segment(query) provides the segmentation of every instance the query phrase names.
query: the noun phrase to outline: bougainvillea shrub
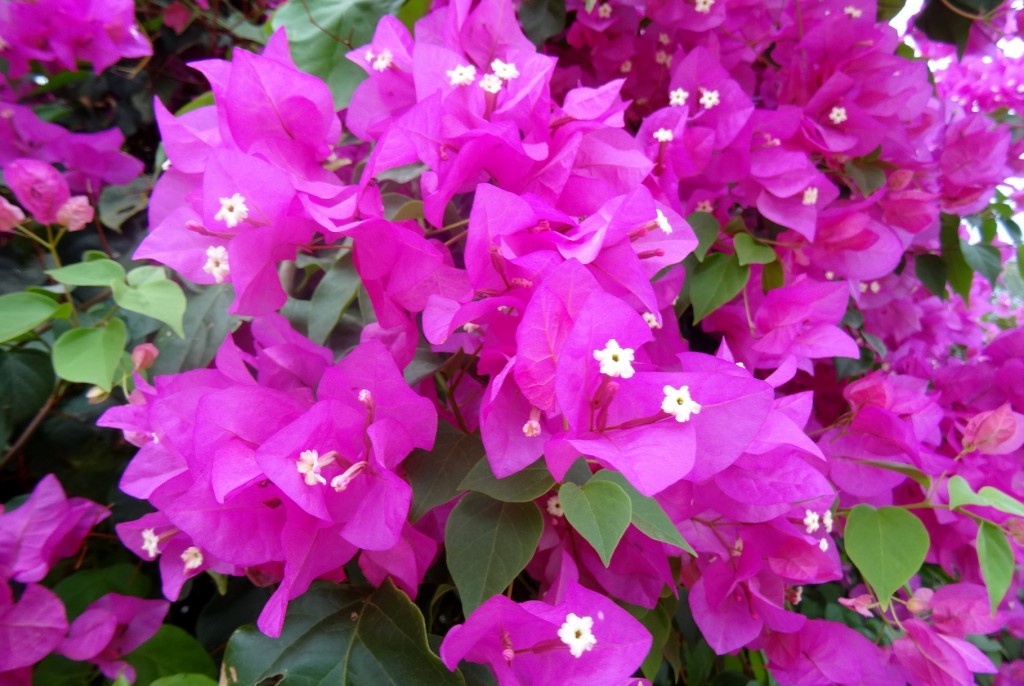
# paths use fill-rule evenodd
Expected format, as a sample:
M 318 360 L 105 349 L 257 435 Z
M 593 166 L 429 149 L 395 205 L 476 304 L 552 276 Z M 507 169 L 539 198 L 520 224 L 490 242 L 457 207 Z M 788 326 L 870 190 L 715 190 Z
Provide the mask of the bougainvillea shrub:
M 0 353 L 0 684 L 258 684 L 917 685 L 1024 684 L 1024 501 L 1024 251 L 1016 214 L 1024 163 L 1018 7 L 993 0 L 936 0 L 914 7 L 863 0 L 289 0 L 285 2 L 0 0 Z

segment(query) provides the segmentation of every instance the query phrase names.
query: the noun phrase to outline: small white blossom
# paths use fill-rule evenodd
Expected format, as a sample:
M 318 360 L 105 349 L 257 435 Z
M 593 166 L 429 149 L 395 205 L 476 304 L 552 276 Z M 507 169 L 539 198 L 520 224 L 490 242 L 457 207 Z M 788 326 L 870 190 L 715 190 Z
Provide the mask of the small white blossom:
M 597 642 L 596 638 L 593 634 L 593 619 L 589 616 L 580 617 L 573 613 L 569 613 L 558 631 L 558 638 L 569 647 L 572 655 L 577 658 L 581 657 L 584 652 L 592 650 Z
M 670 106 L 685 106 L 689 96 L 689 92 L 680 87 L 675 89 L 670 92 Z
M 621 63 L 620 68 L 620 72 L 625 74 L 632 72 L 633 65 L 631 60 L 628 59 Z
M 695 211 L 699 212 L 712 213 L 714 210 L 713 204 L 710 200 L 706 199 L 698 202 L 696 206 Z
M 321 457 L 317 450 L 305 450 L 300 455 L 296 463 L 297 472 L 304 475 L 304 481 L 307 486 L 322 485 L 326 485 L 327 481 L 320 473 L 322 467 L 326 466 L 334 462 L 335 458 L 333 454 L 329 453 Z
M 835 272 L 830 270 L 825 272 L 825 278 L 830 281 L 835 279 Z
M 833 530 L 833 523 L 834 525 L 832 514 L 830 510 L 826 510 L 822 517 L 822 522 L 825 532 L 831 534 Z
M 655 131 L 653 135 L 654 139 L 660 143 L 667 143 L 672 141 L 674 137 L 672 130 L 665 128 L 660 128 Z
M 224 222 L 228 228 L 234 228 L 241 222 L 246 220 L 248 216 L 248 210 L 245 197 L 238 193 L 234 193 L 231 197 L 223 197 L 219 199 L 222 208 L 215 214 L 215 219 Z
M 508 81 L 519 77 L 520 75 L 515 64 L 503 62 L 499 59 L 496 59 L 491 62 L 491 68 L 495 75 L 504 81 Z
M 845 14 L 851 18 L 856 19 L 860 18 L 864 12 L 862 10 L 854 6 L 846 6 L 843 10 Z
M 598 6 L 597 10 L 597 14 L 599 18 L 603 19 L 607 19 L 611 17 L 613 12 L 613 8 L 609 3 L 605 2 Z
M 657 316 L 651 312 L 644 312 L 642 316 L 644 320 L 652 330 L 662 329 L 662 324 L 658 320 Z
M 663 50 L 659 50 L 655 56 L 657 64 L 666 66 L 670 66 L 672 62 L 672 55 L 667 52 Z
M 872 293 L 875 294 L 879 293 L 881 289 L 880 283 L 876 280 L 870 283 L 869 288 Z
M 817 204 L 819 193 L 819 189 L 815 186 L 810 186 L 803 191 L 802 200 L 802 204 L 806 206 L 811 206 Z
M 476 78 L 476 68 L 472 65 L 457 65 L 454 69 L 445 71 L 451 85 L 456 86 L 464 86 L 472 84 Z
M 702 106 L 706 109 L 710 109 L 720 104 L 720 96 L 719 91 L 715 90 L 700 88 L 701 94 L 699 101 Z
M 367 49 L 364 55 L 364 60 L 368 63 L 372 63 L 375 57 L 375 54 L 372 49 Z
M 529 438 L 535 438 L 541 435 L 542 431 L 542 428 L 538 419 L 530 418 L 523 426 L 522 430 L 524 435 Z
M 373 60 L 372 67 L 375 71 L 382 72 L 386 71 L 392 64 L 394 60 L 393 55 L 388 49 L 383 49 Z
M 594 359 L 600 362 L 600 373 L 615 378 L 630 378 L 635 374 L 631 363 L 634 359 L 634 350 L 629 348 L 621 348 L 615 339 L 608 339 L 605 348 L 593 352 Z
M 656 216 L 655 220 L 660 230 L 667 235 L 671 235 L 673 232 L 673 228 L 668 220 L 667 216 L 659 209 L 656 209 Z
M 828 117 L 834 125 L 839 125 L 847 120 L 847 113 L 845 108 L 840 106 L 834 106 L 829 113 Z
M 172 164 L 171 160 L 170 159 L 166 159 L 161 165 L 161 170 L 163 171 L 167 171 L 171 168 Z
M 148 555 L 150 559 L 155 559 L 159 554 L 159 545 L 160 541 L 153 528 L 147 528 L 142 531 L 142 537 L 143 541 L 142 546 L 142 550 Z
M 479 82 L 479 86 L 488 93 L 496 94 L 501 90 L 503 83 L 504 83 L 500 77 L 493 73 L 489 73 L 484 75 Z
M 859 291 L 862 293 L 866 293 L 868 290 L 868 284 L 863 282 L 859 284 Z
M 715 0 L 695 0 L 695 10 L 699 13 L 704 14 L 708 14 L 715 2 Z
M 809 509 L 805 511 L 805 516 L 803 520 L 806 533 L 812 534 L 820 528 L 820 516 L 815 512 Z
M 206 251 L 206 255 L 207 259 L 203 267 L 203 271 L 213 277 L 217 283 L 223 283 L 230 272 L 229 258 L 227 249 L 223 246 L 209 246 Z
M 818 547 L 823 552 L 827 552 L 829 548 L 829 544 L 827 539 L 823 538 L 820 539 Z
M 671 39 L 668 33 L 663 32 L 659 34 L 658 39 L 659 43 L 666 46 L 670 44 Z
M 560 518 L 564 516 L 564 512 L 558 495 L 554 494 L 546 501 L 546 509 L 552 516 Z
M 195 546 L 190 546 L 180 556 L 184 564 L 184 569 L 186 573 L 195 570 L 202 566 L 204 560 L 204 556 L 199 548 Z
M 694 415 L 699 414 L 701 409 L 701 405 L 692 399 L 687 385 L 683 385 L 677 389 L 667 385 L 662 388 L 665 396 L 662 403 L 661 408 L 664 412 L 674 416 L 677 422 L 686 422 Z

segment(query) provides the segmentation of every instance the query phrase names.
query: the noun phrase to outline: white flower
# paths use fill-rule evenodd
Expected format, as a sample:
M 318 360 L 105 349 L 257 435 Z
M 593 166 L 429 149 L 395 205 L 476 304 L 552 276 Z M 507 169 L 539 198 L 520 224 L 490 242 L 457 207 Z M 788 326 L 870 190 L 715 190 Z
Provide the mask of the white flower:
M 843 10 L 845 14 L 851 18 L 856 19 L 860 18 L 864 12 L 862 10 L 854 6 L 846 6 Z
M 696 206 L 695 211 L 699 212 L 712 213 L 714 210 L 713 204 L 710 200 L 706 199 L 698 202 Z
M 367 49 L 364 55 L 364 60 L 368 63 L 372 63 L 375 57 L 375 53 L 371 49 Z
M 699 13 L 706 14 L 710 13 L 711 8 L 714 4 L 716 0 L 696 0 L 695 5 L 695 10 Z
M 660 128 L 655 131 L 653 135 L 654 139 L 660 143 L 666 143 L 670 142 L 674 139 L 674 135 L 671 129 L 664 128 Z
M 876 280 L 871 282 L 869 286 L 870 291 L 875 294 L 879 293 L 881 289 L 880 283 Z
M 811 206 L 816 204 L 818 200 L 819 190 L 816 186 L 810 186 L 803 191 L 802 200 L 802 204 L 806 206 Z
M 150 559 L 155 559 L 159 554 L 159 546 L 160 540 L 153 528 L 147 528 L 142 531 L 142 537 L 143 541 L 142 546 L 142 550 L 148 555 Z
M 689 96 L 689 92 L 680 87 L 670 91 L 670 106 L 685 106 Z
M 832 121 L 833 124 L 838 125 L 846 121 L 848 117 L 845 108 L 840 106 L 834 106 L 827 117 Z
M 207 259 L 203 267 L 203 271 L 213 277 L 217 283 L 223 283 L 230 272 L 229 258 L 227 249 L 223 246 L 209 246 L 206 251 L 206 255 Z
M 825 532 L 831 534 L 833 530 L 833 523 L 834 525 L 832 514 L 830 510 L 826 510 L 822 517 L 822 522 Z
M 631 60 L 628 59 L 621 63 L 620 68 L 620 72 L 626 74 L 624 73 L 629 73 L 632 71 L 633 65 Z
M 248 210 L 245 197 L 238 193 L 234 193 L 230 198 L 223 197 L 219 199 L 222 208 L 215 214 L 215 219 L 224 222 L 228 228 L 234 228 L 241 222 L 246 220 L 248 216 Z
M 812 534 L 820 528 L 820 516 L 815 512 L 809 509 L 805 511 L 805 516 L 803 520 L 806 533 Z
M 569 647 L 572 655 L 577 658 L 581 657 L 584 652 L 592 650 L 597 641 L 592 632 L 593 626 L 593 620 L 591 616 L 580 617 L 573 613 L 569 613 L 558 631 L 558 638 Z
M 451 86 L 464 86 L 472 84 L 475 80 L 476 76 L 476 68 L 472 65 L 457 65 L 454 69 L 445 71 Z
M 317 450 L 305 450 L 300 455 L 296 463 L 298 473 L 303 474 L 305 484 L 309 486 L 319 485 L 326 485 L 327 481 L 320 473 L 321 468 L 334 462 L 335 458 L 333 452 L 327 454 L 321 457 Z
M 706 109 L 710 109 L 720 104 L 720 95 L 718 90 L 706 89 L 700 88 L 701 94 L 699 101 L 702 106 Z
M 372 67 L 375 71 L 382 72 L 386 71 L 393 64 L 393 55 L 389 50 L 385 49 L 375 56 L 372 63 Z
M 672 56 L 667 52 L 663 50 L 658 50 L 655 56 L 657 64 L 666 66 L 670 66 L 672 62 Z
M 830 270 L 825 272 L 825 278 L 830 281 L 835 279 L 835 273 Z
M 659 43 L 666 46 L 670 44 L 671 39 L 668 33 L 661 32 L 663 33 L 659 33 L 658 39 Z
M 502 62 L 500 59 L 496 59 L 491 62 L 491 68 L 495 75 L 504 81 L 508 81 L 519 77 L 520 75 L 515 64 Z
M 501 90 L 503 83 L 504 83 L 500 77 L 492 73 L 488 73 L 479 80 L 479 86 L 488 93 L 496 94 Z
M 656 216 L 655 220 L 660 230 L 664 232 L 667 236 L 673 234 L 673 229 L 666 216 L 660 209 L 656 209 Z
M 564 512 L 558 495 L 554 494 L 546 501 L 546 509 L 552 516 L 560 518 L 564 516 Z
M 184 569 L 186 573 L 195 570 L 202 566 L 204 560 L 204 556 L 199 548 L 195 546 L 190 546 L 180 556 L 184 564 Z
M 822 552 L 826 552 L 829 548 L 829 544 L 827 539 L 823 538 L 820 539 L 818 547 Z
M 600 373 L 615 378 L 630 378 L 635 374 L 631 363 L 634 359 L 634 350 L 629 348 L 621 348 L 615 339 L 609 339 L 604 349 L 593 351 L 594 360 L 600 361 Z
M 665 395 L 661 407 L 664 412 L 674 416 L 677 422 L 687 422 L 692 416 L 700 413 L 701 405 L 692 399 L 687 385 L 683 385 L 677 389 L 667 385 L 662 389 Z
M 603 19 L 607 19 L 611 17 L 613 12 L 613 9 L 609 3 L 605 2 L 598 6 L 597 10 L 597 14 L 599 18 Z
M 172 164 L 171 160 L 170 159 L 166 159 L 161 165 L 161 170 L 163 171 L 167 171 L 171 168 Z
M 644 312 L 642 316 L 644 320 L 648 325 L 652 329 L 656 330 L 662 328 L 662 324 L 658 320 L 657 316 L 651 312 Z

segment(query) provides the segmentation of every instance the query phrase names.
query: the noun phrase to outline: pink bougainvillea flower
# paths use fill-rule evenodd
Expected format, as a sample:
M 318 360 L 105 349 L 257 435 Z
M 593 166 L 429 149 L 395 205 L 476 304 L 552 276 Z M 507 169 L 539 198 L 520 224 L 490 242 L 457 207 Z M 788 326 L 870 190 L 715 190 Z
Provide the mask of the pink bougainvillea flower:
M 14 193 L 20 204 L 41 224 L 52 224 L 58 222 L 58 212 L 70 199 L 70 192 L 66 180 L 52 165 L 37 160 L 22 158 L 10 162 L 4 166 L 4 179 Z

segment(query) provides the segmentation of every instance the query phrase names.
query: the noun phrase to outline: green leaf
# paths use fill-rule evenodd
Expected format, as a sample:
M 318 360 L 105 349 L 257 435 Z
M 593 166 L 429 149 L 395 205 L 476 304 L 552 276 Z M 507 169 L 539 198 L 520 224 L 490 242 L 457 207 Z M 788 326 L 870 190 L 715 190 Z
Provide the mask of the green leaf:
M 469 490 L 486 494 L 498 500 L 509 502 L 527 502 L 535 499 L 553 488 L 554 482 L 542 458 L 517 473 L 501 479 L 495 477 L 487 459 L 480 459 L 458 486 L 459 490 Z
M 543 527 L 542 516 L 532 502 L 514 503 L 498 501 L 480 493 L 469 493 L 457 504 L 450 514 L 445 529 L 445 544 L 448 568 L 459 591 L 464 611 L 467 616 L 486 599 L 503 591 L 525 567 L 535 553 Z
M 547 40 L 561 32 L 565 26 L 567 14 L 565 4 L 562 0 L 523 0 L 519 8 L 519 20 L 524 33 L 533 43 L 539 47 Z
M 629 497 L 631 505 L 631 523 L 650 538 L 675 546 L 696 556 L 696 552 L 682 536 L 678 529 L 655 498 L 642 495 L 620 472 L 604 469 L 593 475 L 591 482 L 607 481 L 618 485 Z
M 217 672 L 213 661 L 196 639 L 179 627 L 166 624 L 149 640 L 124 658 L 137 670 L 136 686 L 143 686 L 152 683 L 160 677 L 179 674 L 184 672 L 216 678 Z
M 431 451 L 416 450 L 403 462 L 413 493 L 410 517 L 415 522 L 433 508 L 453 500 L 461 491 L 459 485 L 477 463 L 484 458 L 484 449 L 479 435 L 463 433 L 446 422 L 440 422 L 434 447 Z
M 915 257 L 915 275 L 930 292 L 943 299 L 948 297 L 946 286 L 948 275 L 946 264 L 941 257 L 930 254 L 920 254 Z
M 32 673 L 32 686 L 79 686 L 92 683 L 92 677 L 97 670 L 93 665 L 87 662 L 80 662 L 72 661 L 56 653 L 52 653 L 34 666 Z
M 63 602 L 69 619 L 74 619 L 79 615 L 93 602 L 111 592 L 144 598 L 148 593 L 151 585 L 149 577 L 141 573 L 135 564 L 122 563 L 107 567 L 81 570 L 60 581 L 53 590 Z
M 919 519 L 905 509 L 898 507 L 885 507 L 878 509 L 865 505 L 856 505 L 849 515 L 844 532 L 846 551 L 864 578 L 874 589 L 883 608 L 887 609 L 890 603 L 891 595 L 920 570 L 930 545 L 930 541 L 927 530 Z
M 720 253 L 716 253 L 706 257 L 704 261 L 697 265 L 689 279 L 690 283 L 689 289 L 694 315 L 695 324 L 737 296 L 747 284 L 750 276 L 749 266 L 741 266 L 738 262 L 737 256 Z
M 687 217 L 687 221 L 693 230 L 698 240 L 698 245 L 694 252 L 699 262 L 703 261 L 708 251 L 712 246 L 717 238 L 720 230 L 720 224 L 712 214 L 704 212 L 694 212 Z
M 323 344 L 342 316 L 355 299 L 361 282 L 359 275 L 352 263 L 351 252 L 347 253 L 338 259 L 325 274 L 316 288 L 311 299 L 311 312 L 308 325 L 309 338 L 319 344 Z
M 152 682 L 151 686 L 217 686 L 217 682 L 207 676 L 200 674 L 176 674 L 174 675 L 162 677 Z
M 1023 503 L 1002 491 L 990 486 L 984 486 L 979 490 L 978 494 L 984 501 L 989 506 L 1001 511 L 1020 517 L 1024 517 L 1024 503 Z
M 877 12 L 877 21 L 886 23 L 899 14 L 905 4 L 906 0 L 879 0 Z
M 923 9 L 914 20 L 914 27 L 921 31 L 931 40 L 956 45 L 958 58 L 963 56 L 972 24 L 972 20 L 950 9 L 938 0 L 930 2 L 926 2 Z
M 623 607 L 648 630 L 652 637 L 652 643 L 648 653 L 641 666 L 642 673 L 649 680 L 654 680 L 661 666 L 663 659 L 663 649 L 671 631 L 671 617 L 663 603 L 659 602 L 653 609 L 623 603 Z
M 1014 573 L 1015 561 L 1012 549 L 1004 532 L 998 527 L 988 522 L 980 522 L 976 544 L 982 575 L 988 592 L 991 612 L 995 613 L 1010 587 Z
M 734 239 L 734 246 L 740 267 L 752 264 L 766 264 L 776 260 L 776 253 L 772 247 L 758 243 L 755 240 L 750 234 L 744 233 L 738 233 Z
M 17 425 L 33 416 L 46 402 L 54 386 L 54 374 L 49 355 L 42 351 L 29 349 L 16 349 L 9 351 L 0 350 L 0 414 L 6 415 L 12 425 Z
M 783 286 L 785 282 L 785 276 L 781 263 L 774 261 L 763 266 L 762 273 L 762 292 L 766 293 L 770 291 Z
M 428 684 L 440 686 L 465 686 L 462 674 L 450 672 L 429 648 L 424 620 L 418 608 L 387 579 L 378 589 L 367 589 L 315 581 L 308 592 L 290 602 L 281 637 L 268 638 L 251 625 L 240 628 L 229 641 L 224 658 L 224 682 L 227 686 L 283 683 L 287 686 L 313 686 L 344 685 L 409 686 L 415 684 Z
M 180 337 L 184 338 L 183 319 L 187 304 L 186 298 L 179 285 L 163 277 L 159 280 L 149 280 L 137 286 L 131 286 L 116 282 L 113 285 L 113 299 L 121 308 L 148 316 L 166 324 Z
M 844 172 L 857 187 L 864 197 L 869 197 L 885 184 L 886 178 L 884 170 L 875 164 L 871 164 L 861 160 L 853 160 L 845 164 Z
M 61 268 L 48 270 L 45 273 L 59 283 L 70 286 L 110 286 L 116 282 L 123 282 L 125 278 L 124 268 L 118 263 L 107 258 L 96 260 L 84 261 Z
M 31 331 L 56 314 L 61 305 L 52 299 L 40 294 L 24 292 L 17 292 L 0 296 L 0 343 L 10 340 Z
M 54 344 L 52 355 L 54 370 L 57 375 L 65 380 L 95 385 L 107 391 L 112 390 L 112 383 L 125 347 L 127 336 L 126 328 L 122 320 L 115 317 L 109 320 L 103 328 L 80 328 L 67 331 Z
M 381 17 L 395 12 L 402 4 L 400 0 L 296 0 L 283 5 L 273 16 L 272 25 L 275 30 L 286 26 L 293 59 L 300 70 L 317 75 L 327 83 L 334 98 L 336 110 L 346 107 L 357 85 L 367 77 L 365 71 L 345 57 L 351 49 L 370 42 L 377 24 Z
M 959 236 L 960 217 L 943 213 L 941 217 L 941 234 L 942 258 L 946 265 L 949 282 L 954 291 L 962 297 L 964 301 L 968 302 L 973 275 L 973 271 L 966 261 L 961 250 L 962 241 Z
M 924 473 L 920 470 L 908 464 L 876 460 L 860 460 L 856 463 L 872 466 L 894 472 L 900 473 L 910 478 L 919 484 L 927 491 L 931 486 L 931 477 Z
M 233 293 L 228 285 L 206 287 L 197 295 L 188 297 L 182 327 L 185 336 L 180 337 L 168 327 L 161 329 L 154 341 L 160 352 L 151 370 L 152 375 L 167 374 L 205 367 L 210 363 L 224 338 L 238 320 L 226 311 L 233 299 Z
M 152 180 L 147 176 L 140 176 L 127 185 L 114 185 L 103 187 L 98 205 L 98 212 L 100 220 L 105 226 L 119 232 L 126 221 L 148 207 L 150 190 L 152 190 Z
M 1000 511 L 1024 518 L 1024 504 L 1006 493 L 991 486 L 984 486 L 976 494 L 964 478 L 958 475 L 949 478 L 948 486 L 949 508 L 954 509 L 968 505 L 991 507 Z
M 415 22 L 424 16 L 429 10 L 430 6 L 430 0 L 406 0 L 396 15 L 409 30 L 411 34 L 414 30 Z
M 978 244 L 972 245 L 961 239 L 961 252 L 965 261 L 971 269 L 983 276 L 994 287 L 1002 270 L 1002 262 L 1000 252 L 995 246 Z
M 611 557 L 630 523 L 632 514 L 630 498 L 621 487 L 610 481 L 591 481 L 580 487 L 570 483 L 563 484 L 559 490 L 559 499 L 566 519 L 593 547 L 606 567 L 610 564 Z

